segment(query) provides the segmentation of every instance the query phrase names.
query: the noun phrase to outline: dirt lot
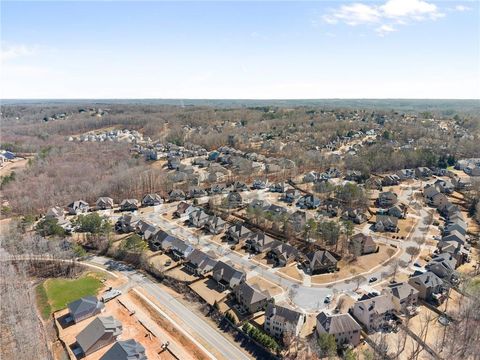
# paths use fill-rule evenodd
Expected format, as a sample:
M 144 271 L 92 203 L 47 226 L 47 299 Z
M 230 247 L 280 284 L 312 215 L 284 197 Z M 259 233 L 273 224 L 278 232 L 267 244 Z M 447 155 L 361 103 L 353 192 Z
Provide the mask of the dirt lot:
M 279 286 L 265 279 L 258 276 L 256 276 L 247 280 L 247 283 L 251 285 L 257 285 L 261 290 L 268 291 L 271 296 L 273 297 L 282 293 L 283 293 L 283 289 Z
M 113 316 L 123 324 L 123 331 L 119 338 L 121 340 L 134 339 L 143 345 L 146 350 L 146 354 L 149 359 L 168 360 L 175 358 L 167 352 L 158 354 L 161 350 L 161 343 L 166 339 L 159 339 L 154 336 L 149 335 L 151 330 L 148 330 L 141 324 L 136 316 L 130 314 L 130 311 L 120 304 L 118 298 L 107 303 L 104 313 L 100 316 Z M 90 318 L 76 324 L 63 328 L 59 325 L 59 337 L 69 346 L 73 345 L 76 341 L 76 336 L 95 318 Z M 100 359 L 103 355 L 113 345 L 109 345 L 84 358 L 86 360 L 95 360 Z M 68 313 L 67 308 L 55 314 L 57 319 Z M 71 353 L 71 358 L 75 360 L 75 356 Z
M 438 315 L 424 306 L 420 306 L 418 310 L 418 314 L 414 317 L 409 320 L 408 326 L 415 334 L 423 339 L 432 349 L 436 350 L 438 347 L 440 341 L 442 340 L 444 331 L 444 326 L 438 322 Z
M 343 260 L 339 261 L 338 266 L 340 269 L 337 273 L 321 274 L 312 276 L 311 281 L 315 284 L 319 284 L 336 281 L 354 276 L 356 274 L 360 274 L 372 270 L 376 266 L 382 263 L 390 258 L 392 250 L 396 251 L 396 250 L 384 244 L 380 244 L 378 253 L 365 255 L 358 257 L 356 261 L 348 264 Z M 351 272 L 355 270 L 355 274 Z
M 281 275 L 282 274 L 286 275 L 291 278 L 293 278 L 300 281 L 303 281 L 303 277 L 299 270 L 297 269 L 296 264 L 297 263 L 294 263 L 282 268 L 277 271 L 277 273 Z
M 216 300 L 219 303 L 228 293 L 228 289 L 220 293 L 216 285 L 216 281 L 207 277 L 206 279 L 194 283 L 188 286 L 208 303 L 208 304 L 213 305 Z
M 17 172 L 24 169 L 27 165 L 29 160 L 29 158 L 24 159 L 22 158 L 17 158 L 17 159 L 7 162 L 4 166 L 0 167 L 0 176 L 4 176 L 8 175 L 13 171 Z

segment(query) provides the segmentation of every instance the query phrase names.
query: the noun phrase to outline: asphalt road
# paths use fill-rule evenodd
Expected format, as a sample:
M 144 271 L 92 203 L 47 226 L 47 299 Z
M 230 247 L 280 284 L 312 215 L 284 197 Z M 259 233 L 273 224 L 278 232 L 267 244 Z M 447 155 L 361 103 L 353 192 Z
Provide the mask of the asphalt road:
M 169 293 L 162 290 L 157 283 L 140 273 L 125 266 L 115 267 L 115 262 L 110 259 L 103 257 L 94 257 L 88 262 L 113 270 L 119 271 L 128 278 L 133 286 L 140 288 L 151 297 L 156 299 L 163 307 L 176 316 L 175 321 L 185 330 L 193 336 L 202 338 L 205 342 L 222 354 L 225 359 L 246 360 L 251 358 L 225 337 L 216 329 Z

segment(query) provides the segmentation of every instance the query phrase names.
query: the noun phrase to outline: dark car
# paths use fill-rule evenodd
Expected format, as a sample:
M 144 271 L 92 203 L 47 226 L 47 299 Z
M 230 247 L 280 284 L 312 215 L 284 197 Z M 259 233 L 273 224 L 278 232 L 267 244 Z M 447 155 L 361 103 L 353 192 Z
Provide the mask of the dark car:
M 377 279 L 376 277 L 373 277 L 369 279 L 369 282 L 372 283 L 378 280 Z

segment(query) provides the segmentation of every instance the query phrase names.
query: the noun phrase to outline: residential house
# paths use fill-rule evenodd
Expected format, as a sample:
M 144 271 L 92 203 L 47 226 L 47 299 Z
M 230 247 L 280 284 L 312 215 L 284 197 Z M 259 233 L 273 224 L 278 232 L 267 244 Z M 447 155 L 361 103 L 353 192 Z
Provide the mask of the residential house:
M 448 242 L 450 241 L 454 241 L 461 244 L 465 244 L 466 242 L 466 235 L 461 232 L 457 230 L 451 230 L 448 235 L 446 235 L 442 237 L 442 241 Z
M 442 253 L 437 255 L 436 255 L 429 261 L 425 267 L 426 271 L 430 271 L 436 275 L 443 280 L 452 281 L 455 277 L 456 260 L 451 253 Z
M 417 306 L 418 301 L 418 297 L 419 291 L 407 282 L 402 282 L 398 283 L 390 283 L 387 287 L 383 289 L 382 293 L 390 296 L 395 310 L 399 313 L 403 313 L 413 315 L 415 307 Z
M 161 242 L 161 246 L 164 251 L 171 254 L 174 260 L 179 260 L 186 259 L 193 252 L 194 248 L 186 241 L 177 238 L 172 236 L 168 236 Z
M 397 218 L 402 219 L 406 217 L 407 207 L 403 204 L 396 204 L 388 209 L 386 213 L 390 216 L 397 217 Z
M 348 170 L 345 177 L 346 180 L 359 183 L 363 182 L 364 178 L 365 178 L 363 174 L 359 171 L 355 170 Z
M 157 228 L 151 223 L 142 219 L 137 222 L 135 226 L 135 230 L 139 235 L 143 236 L 144 239 L 147 240 L 157 231 Z
M 398 199 L 397 195 L 394 193 L 390 191 L 386 192 L 384 192 L 380 193 L 378 198 L 377 201 L 377 205 L 380 207 L 385 208 L 389 208 L 393 206 L 397 203 Z
M 244 191 L 248 191 L 249 190 L 247 185 L 243 182 L 239 181 L 236 181 L 231 184 L 231 187 L 234 192 L 235 191 L 240 192 Z
M 359 256 L 374 253 L 378 251 L 378 245 L 376 244 L 371 236 L 362 233 L 358 233 L 351 237 L 349 244 L 349 249 L 355 256 Z
M 306 255 L 305 265 L 309 274 L 313 275 L 328 272 L 332 272 L 336 271 L 337 267 L 337 260 L 330 252 L 322 250 L 317 250 L 319 251 L 312 252 Z
M 321 202 L 320 199 L 315 196 L 311 194 L 307 195 L 305 195 L 299 198 L 297 202 L 297 206 L 303 209 L 317 209 Z
M 397 170 L 396 174 L 400 179 L 401 180 L 413 179 L 415 177 L 415 173 L 414 169 L 403 169 L 398 171 Z
M 419 291 L 418 296 L 419 298 L 427 301 L 431 301 L 439 303 L 443 301 L 445 294 L 445 286 L 443 281 L 436 275 L 432 272 L 428 271 L 427 272 L 415 275 L 411 277 L 408 281 L 409 284 Z
M 469 248 L 465 246 L 465 245 L 455 241 L 440 241 L 437 246 L 439 253 L 447 253 L 451 254 L 456 261 L 456 268 L 470 261 L 470 253 Z
M 180 159 L 176 157 L 171 157 L 173 158 L 169 158 L 167 164 L 168 169 L 173 170 L 177 170 L 179 169 L 181 164 Z
M 115 342 L 122 332 L 122 324 L 112 316 L 106 317 L 97 317 L 84 328 L 76 337 L 76 342 L 84 356 L 88 356 L 98 350 Z
M 122 341 L 117 341 L 99 360 L 147 360 L 147 356 L 145 354 L 145 348 L 139 343 L 132 339 Z
M 305 321 L 305 315 L 302 313 L 292 309 L 271 303 L 268 303 L 265 313 L 264 330 L 271 335 L 279 339 L 282 339 L 285 333 L 289 333 L 295 336 L 299 335 Z
M 288 265 L 298 259 L 300 254 L 298 250 L 292 246 L 286 243 L 280 242 L 267 253 L 267 257 L 273 260 L 275 266 L 283 267 Z
M 377 214 L 376 217 L 376 221 L 374 225 L 374 227 L 375 231 L 382 232 L 397 232 L 398 228 L 398 218 L 393 216 Z
M 178 189 L 173 189 L 175 190 L 172 190 L 168 193 L 169 199 L 170 202 L 179 201 L 185 200 L 186 197 L 184 192 L 183 191 Z
M 207 220 L 204 226 L 208 232 L 209 232 L 214 235 L 218 235 L 219 234 L 225 229 L 226 223 L 221 217 L 215 215 L 211 215 Z
M 265 189 L 267 186 L 267 181 L 261 180 L 262 179 L 257 179 L 253 181 L 252 188 L 258 190 Z
M 267 305 L 271 298 L 268 294 L 262 291 L 255 285 L 250 285 L 245 282 L 241 282 L 234 290 L 234 295 L 237 302 L 240 306 L 242 310 L 251 314 L 252 314 L 265 309 Z
M 361 224 L 367 221 L 368 220 L 368 216 L 364 210 L 362 209 L 354 209 L 350 208 L 343 212 L 341 217 L 342 219 L 347 221 L 351 221 L 356 224 Z
M 145 206 L 154 206 L 159 205 L 163 203 L 163 200 L 160 195 L 153 193 L 152 193 L 144 196 L 142 200 L 142 205 Z
M 246 240 L 245 245 L 247 249 L 256 253 L 262 253 L 271 249 L 279 244 L 279 242 L 263 232 L 256 231 L 251 234 Z
M 398 175 L 394 174 L 389 174 L 391 175 L 386 175 L 382 180 L 381 182 L 382 186 L 394 186 L 399 184 L 400 183 L 400 179 Z
M 114 202 L 112 198 L 108 197 L 100 197 L 96 202 L 96 208 L 97 210 L 101 210 L 112 209 L 114 205 Z
M 223 183 L 218 183 L 214 184 L 210 187 L 209 192 L 211 195 L 222 194 L 226 194 L 230 192 L 230 188 L 225 185 L 227 184 Z
M 93 296 L 88 296 L 79 299 L 69 304 L 68 305 L 69 315 L 75 323 L 77 323 L 83 320 L 99 314 L 104 311 L 105 305 L 99 300 Z
M 212 258 L 208 255 L 202 251 L 195 248 L 186 258 L 185 268 L 191 273 L 197 276 L 203 276 L 213 270 L 217 262 L 217 261 Z
M 283 182 L 281 183 L 275 183 L 270 185 L 269 190 L 270 192 L 274 192 L 281 193 L 285 192 L 286 186 Z
M 137 210 L 140 206 L 140 202 L 136 199 L 124 199 L 120 204 L 120 210 L 123 211 L 133 211 Z
M 354 347 L 360 343 L 361 326 L 354 320 L 350 314 L 338 314 L 332 315 L 322 311 L 316 318 L 316 330 L 318 335 L 325 334 L 332 335 L 335 339 L 338 349 L 348 344 Z
M 420 179 L 424 179 L 428 178 L 432 176 L 432 172 L 429 168 L 425 167 L 419 167 L 415 169 L 415 177 L 419 178 Z
M 226 205 L 229 209 L 241 207 L 243 202 L 241 194 L 239 192 L 233 191 L 235 192 L 230 192 L 226 197 L 225 202 L 226 200 Z
M 352 313 L 356 320 L 362 323 L 369 332 L 378 330 L 388 322 L 390 316 L 393 312 L 394 306 L 390 296 L 386 295 L 373 295 L 375 296 L 366 295 L 354 304 Z
M 192 211 L 189 215 L 189 220 L 190 224 L 198 228 L 200 228 L 204 227 L 209 218 L 210 214 L 209 216 L 203 209 L 197 208 L 196 210 Z
M 233 289 L 246 279 L 246 274 L 242 271 L 236 269 L 232 266 L 222 261 L 218 261 L 214 267 L 212 277 L 216 280 L 219 287 L 222 291 L 229 288 Z
M 174 217 L 184 219 L 184 220 L 189 219 L 191 213 L 197 210 L 198 208 L 183 201 L 178 204 L 176 209 L 173 214 Z
M 436 188 L 442 193 L 450 194 L 454 192 L 455 188 L 454 184 L 449 180 L 439 179 L 436 182 L 435 180 L 434 187 Z
M 166 243 L 171 242 L 170 238 L 175 238 L 163 230 L 159 230 L 153 234 L 150 238 L 149 241 L 149 245 L 152 251 L 157 251 L 162 250 L 162 245 L 163 241 L 167 241 Z
M 229 227 L 226 233 L 226 236 L 228 240 L 236 244 L 242 243 L 252 234 L 251 230 L 244 226 L 243 223 L 238 223 Z
M 86 202 L 82 200 L 78 200 L 71 203 L 67 206 L 68 213 L 71 215 L 77 215 L 87 213 L 89 210 L 89 204 Z
M 200 198 L 208 195 L 207 191 L 196 186 L 194 187 L 189 188 L 188 193 L 188 197 L 191 198 Z
M 119 218 L 114 227 L 116 232 L 122 233 L 126 233 L 136 231 L 137 227 L 137 223 L 141 220 L 137 216 L 130 214 L 124 214 Z
M 299 190 L 295 189 L 289 189 L 285 191 L 283 198 L 283 200 L 287 202 L 288 203 L 294 203 L 300 198 L 301 194 L 301 193 Z

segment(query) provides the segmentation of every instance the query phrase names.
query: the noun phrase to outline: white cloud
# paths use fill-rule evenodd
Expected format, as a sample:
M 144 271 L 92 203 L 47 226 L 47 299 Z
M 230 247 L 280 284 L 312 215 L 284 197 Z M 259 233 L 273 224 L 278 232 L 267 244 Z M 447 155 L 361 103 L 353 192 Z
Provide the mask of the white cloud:
M 375 29 L 378 34 L 383 36 L 388 33 L 395 31 L 392 24 L 405 25 L 413 21 L 435 20 L 446 15 L 440 11 L 436 5 L 424 0 L 389 0 L 380 5 L 369 5 L 361 3 L 356 3 L 347 5 L 343 5 L 338 8 L 330 10 L 328 14 L 326 14 L 321 18 L 328 24 L 344 23 L 350 26 L 367 25 L 378 25 Z
M 3 43 L 2 42 L 0 50 L 0 60 L 5 61 L 15 59 L 21 57 L 33 55 L 37 51 L 38 47 L 36 46 L 31 47 L 24 45 L 14 45 Z
M 323 19 L 326 22 L 330 24 L 335 24 L 339 22 L 343 22 L 349 25 L 354 26 L 362 24 L 373 23 L 377 23 L 380 19 L 381 15 L 377 8 L 374 6 L 359 3 L 355 3 L 350 5 L 343 5 L 338 9 L 324 16 Z
M 454 10 L 457 11 L 462 12 L 471 10 L 471 8 L 467 6 L 463 5 L 458 5 L 456 6 L 455 6 Z
M 385 24 L 383 24 L 375 29 L 375 30 L 380 36 L 384 36 L 388 34 L 389 33 L 396 31 L 396 30 L 393 26 Z

